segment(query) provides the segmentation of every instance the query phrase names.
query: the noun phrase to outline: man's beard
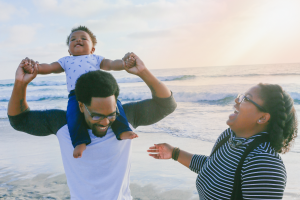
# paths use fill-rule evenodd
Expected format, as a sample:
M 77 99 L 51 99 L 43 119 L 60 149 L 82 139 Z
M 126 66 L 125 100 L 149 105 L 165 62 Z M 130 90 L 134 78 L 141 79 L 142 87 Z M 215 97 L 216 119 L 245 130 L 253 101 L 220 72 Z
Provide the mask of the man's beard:
M 92 132 L 96 137 L 100 137 L 100 138 L 105 136 L 108 130 L 113 122 L 110 122 L 107 126 L 103 126 L 95 124 L 92 125 Z M 97 127 L 96 129 L 97 126 L 103 127 L 107 127 L 107 129 L 103 132 L 101 132 L 97 131 Z

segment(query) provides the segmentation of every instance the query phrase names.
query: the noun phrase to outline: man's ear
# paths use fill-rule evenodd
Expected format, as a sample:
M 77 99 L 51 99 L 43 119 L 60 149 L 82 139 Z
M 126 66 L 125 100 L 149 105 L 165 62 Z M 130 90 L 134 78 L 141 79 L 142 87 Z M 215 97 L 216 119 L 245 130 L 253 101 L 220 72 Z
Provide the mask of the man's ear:
M 78 101 L 80 111 L 83 113 L 84 113 L 83 106 L 84 108 L 84 104 L 82 102 Z
M 268 113 L 264 113 L 263 116 L 261 116 L 257 122 L 259 124 L 264 124 L 268 122 L 269 122 L 270 118 L 270 114 Z
M 94 46 L 91 50 L 91 54 L 93 54 L 95 50 Z

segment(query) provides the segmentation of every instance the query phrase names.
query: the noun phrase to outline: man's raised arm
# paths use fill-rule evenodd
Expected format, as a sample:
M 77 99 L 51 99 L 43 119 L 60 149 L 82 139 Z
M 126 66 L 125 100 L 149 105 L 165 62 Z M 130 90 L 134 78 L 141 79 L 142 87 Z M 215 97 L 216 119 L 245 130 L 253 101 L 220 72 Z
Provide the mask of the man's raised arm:
M 135 59 L 136 63 L 137 64 L 133 67 L 129 68 L 127 64 L 125 67 L 126 71 L 130 73 L 138 76 L 143 79 L 143 81 L 147 84 L 151 91 L 154 96 L 161 98 L 166 98 L 171 96 L 171 93 L 167 86 L 158 80 L 145 66 L 142 60 L 136 55 L 132 53 L 131 56 Z
M 142 61 L 139 57 L 134 54 L 132 55 L 136 62 L 135 66 L 131 68 L 125 67 L 126 71 L 130 73 L 138 76 L 143 79 L 150 89 L 152 93 L 152 99 L 150 99 L 133 103 L 124 104 L 123 107 L 126 114 L 128 120 L 135 128 L 141 125 L 149 125 L 155 123 L 159 121 L 171 113 L 175 110 L 177 105 L 175 100 L 171 92 L 165 84 L 160 81 L 147 69 Z
M 11 116 L 15 116 L 22 113 L 28 109 L 29 107 L 26 100 L 26 92 L 28 84 L 36 77 L 37 73 L 37 63 L 34 64 L 34 71 L 32 74 L 26 73 L 24 72 L 23 68 L 25 65 L 25 60 L 26 59 L 22 60 L 17 69 L 15 77 L 15 81 L 11 97 L 8 106 L 8 115 Z
M 40 111 L 29 111 L 29 107 L 26 100 L 26 92 L 28 84 L 36 77 L 37 73 L 37 63 L 35 63 L 34 68 L 34 72 L 31 74 L 24 72 L 23 67 L 25 61 L 23 60 L 18 67 L 16 73 L 15 78 L 15 82 L 11 97 L 8 106 L 8 116 L 11 124 L 14 129 L 28 133 L 34 135 L 41 136 L 45 136 L 51 134 L 55 134 L 58 129 L 66 123 L 65 111 L 58 110 Z

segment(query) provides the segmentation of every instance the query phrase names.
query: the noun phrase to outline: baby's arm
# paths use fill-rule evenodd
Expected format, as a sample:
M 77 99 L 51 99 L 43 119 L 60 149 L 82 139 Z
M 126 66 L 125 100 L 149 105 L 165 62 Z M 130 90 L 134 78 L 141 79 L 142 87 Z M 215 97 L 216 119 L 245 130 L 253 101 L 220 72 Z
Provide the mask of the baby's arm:
M 122 70 L 126 69 L 124 67 L 126 66 L 130 68 L 134 66 L 135 64 L 135 59 L 133 58 L 132 53 L 127 53 L 124 57 L 123 59 L 115 60 L 114 61 L 107 59 L 103 59 L 100 64 L 100 69 L 109 71 L 110 70 Z
M 54 62 L 50 64 L 44 64 L 46 63 L 40 64 L 38 66 L 38 74 L 43 74 L 58 73 L 64 72 L 64 70 L 58 62 Z
M 126 62 L 120 59 L 117 60 L 103 59 L 100 64 L 100 69 L 108 71 L 113 70 L 118 70 L 116 71 L 123 70 L 124 70 L 125 63 Z
M 38 64 L 38 74 L 42 74 L 59 73 L 64 72 L 63 68 L 61 66 L 58 62 L 54 62 L 50 64 L 42 63 L 44 64 Z M 33 67 L 32 63 L 34 63 L 35 62 L 27 57 L 25 59 L 25 64 L 23 68 L 27 73 L 33 73 Z

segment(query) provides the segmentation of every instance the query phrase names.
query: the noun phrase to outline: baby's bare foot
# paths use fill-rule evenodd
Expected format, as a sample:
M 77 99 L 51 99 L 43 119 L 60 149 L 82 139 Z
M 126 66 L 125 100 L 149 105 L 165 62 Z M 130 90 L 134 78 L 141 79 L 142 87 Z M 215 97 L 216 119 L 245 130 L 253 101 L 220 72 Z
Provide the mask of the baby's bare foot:
M 131 131 L 126 131 L 122 133 L 121 132 L 120 138 L 121 140 L 128 139 L 133 139 L 138 137 L 139 136 L 135 133 Z
M 83 151 L 86 149 L 86 144 L 80 144 L 78 145 L 74 148 L 73 155 L 74 158 L 81 158 L 82 156 Z

